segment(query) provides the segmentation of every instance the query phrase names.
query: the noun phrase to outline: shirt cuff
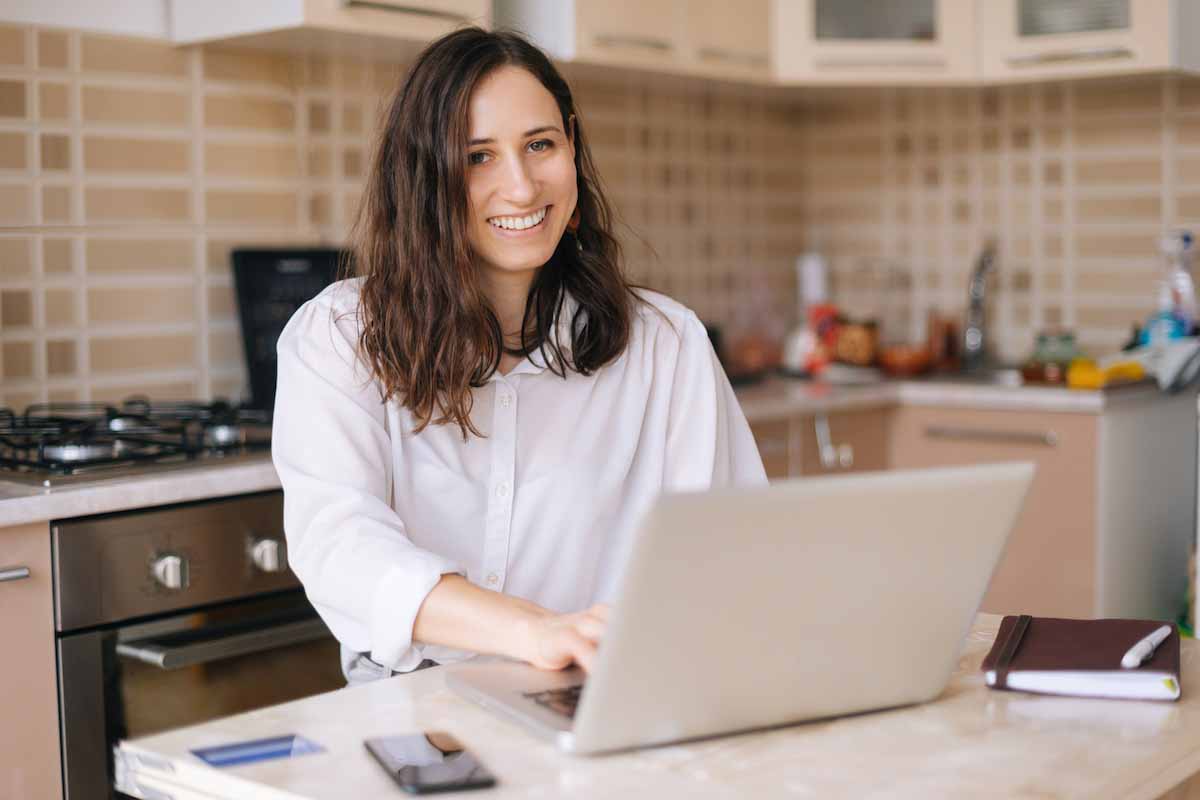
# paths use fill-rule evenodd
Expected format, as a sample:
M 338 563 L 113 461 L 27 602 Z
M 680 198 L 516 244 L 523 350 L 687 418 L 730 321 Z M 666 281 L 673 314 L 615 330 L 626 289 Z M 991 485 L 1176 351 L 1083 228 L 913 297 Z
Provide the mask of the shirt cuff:
M 372 603 L 370 627 L 372 648 L 370 655 L 371 659 L 396 671 L 408 671 L 417 665 L 423 657 L 412 641 L 413 626 L 421 605 L 443 575 L 453 573 L 465 575 L 465 571 L 454 563 L 433 553 L 413 553 L 421 559 L 415 564 L 410 561 L 387 572 L 378 583 Z

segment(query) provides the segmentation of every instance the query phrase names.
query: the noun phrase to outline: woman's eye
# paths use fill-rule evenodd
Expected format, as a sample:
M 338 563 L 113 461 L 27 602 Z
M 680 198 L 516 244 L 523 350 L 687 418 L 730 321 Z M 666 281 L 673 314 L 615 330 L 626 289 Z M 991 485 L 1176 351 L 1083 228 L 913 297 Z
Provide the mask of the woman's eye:
M 469 153 L 468 158 L 468 163 L 471 165 L 478 165 L 483 163 L 487 160 L 488 156 L 487 152 L 477 151 L 478 152 Z
M 534 152 L 542 152 L 549 149 L 553 146 L 553 142 L 547 139 L 533 141 L 529 146 Z

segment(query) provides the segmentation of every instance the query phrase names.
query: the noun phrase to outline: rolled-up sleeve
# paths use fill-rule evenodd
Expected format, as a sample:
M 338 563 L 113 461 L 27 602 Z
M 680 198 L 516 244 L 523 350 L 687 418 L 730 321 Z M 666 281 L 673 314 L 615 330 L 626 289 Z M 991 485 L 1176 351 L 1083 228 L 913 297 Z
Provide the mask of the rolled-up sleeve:
M 743 412 L 700 320 L 689 310 L 681 326 L 679 349 L 672 378 L 665 464 L 664 491 L 695 491 L 728 486 L 751 486 L 766 485 L 767 479 L 759 452 Z
M 346 289 L 337 284 L 296 312 L 278 341 L 278 376 L 272 445 L 273 460 L 284 491 L 284 522 L 290 566 L 302 582 L 309 599 L 343 645 L 395 670 L 413 669 L 422 657 L 412 641 L 413 622 L 424 600 L 443 574 L 466 571 L 444 557 L 414 545 L 391 502 L 393 442 L 387 430 L 386 409 L 377 384 L 356 354 L 358 327 L 355 311 L 340 311 L 330 299 Z

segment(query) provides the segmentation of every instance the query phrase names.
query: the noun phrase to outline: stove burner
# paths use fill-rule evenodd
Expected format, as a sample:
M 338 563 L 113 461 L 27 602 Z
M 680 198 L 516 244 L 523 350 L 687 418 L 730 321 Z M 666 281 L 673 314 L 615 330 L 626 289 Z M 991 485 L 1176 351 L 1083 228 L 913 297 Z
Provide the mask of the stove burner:
M 34 480 L 50 486 L 47 476 L 66 476 L 135 467 L 148 471 L 160 464 L 186 462 L 197 459 L 260 451 L 270 447 L 271 418 L 268 412 L 238 407 L 225 401 L 154 403 L 144 397 L 131 397 L 118 407 L 101 403 L 55 403 L 30 405 L 20 416 L 9 409 L 0 409 L 0 479 Z

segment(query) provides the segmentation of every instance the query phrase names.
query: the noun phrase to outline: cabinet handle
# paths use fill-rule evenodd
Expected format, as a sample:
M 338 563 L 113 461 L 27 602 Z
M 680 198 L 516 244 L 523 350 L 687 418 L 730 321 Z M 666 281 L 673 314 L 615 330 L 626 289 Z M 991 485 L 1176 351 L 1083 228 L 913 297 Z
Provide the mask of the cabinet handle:
M 1084 61 L 1091 61 L 1134 57 L 1134 52 L 1127 47 L 1111 46 L 1109 47 L 1089 47 L 1066 50 L 1050 51 L 1035 54 L 1009 57 L 1006 62 L 1013 67 L 1026 67 L 1058 63 Z
M 730 50 L 722 48 L 710 47 L 701 47 L 697 52 L 701 59 L 742 65 L 750 67 L 768 67 L 768 57 L 762 54 Z
M 473 20 L 465 15 L 447 11 L 417 6 L 392 3 L 385 0 L 341 0 L 342 8 L 363 8 L 398 13 L 417 15 L 437 18 L 459 23 L 469 23 Z
M 594 43 L 599 46 L 606 47 L 617 47 L 624 46 L 650 50 L 661 53 L 669 53 L 674 49 L 672 44 L 667 40 L 651 37 L 621 34 L 599 34 L 594 37 Z
M 941 69 L 946 67 L 946 60 L 940 57 L 926 56 L 890 57 L 871 58 L 867 57 L 826 57 L 814 59 L 815 67 L 829 69 L 900 68 Z
M 1058 444 L 1058 435 L 1053 431 L 1038 432 L 1026 431 L 1014 431 L 946 426 L 928 426 L 924 431 L 926 438 L 960 441 L 974 441 L 991 443 L 1020 444 L 1054 447 Z
M 817 439 L 819 455 L 822 467 L 826 469 L 851 468 L 854 463 L 854 450 L 852 445 L 847 443 L 835 445 L 832 442 L 828 417 L 823 414 L 819 414 L 814 417 L 814 430 Z
M 8 567 L 0 568 L 0 582 L 16 581 L 29 578 L 31 573 L 28 567 L 20 566 L 16 567 Z

